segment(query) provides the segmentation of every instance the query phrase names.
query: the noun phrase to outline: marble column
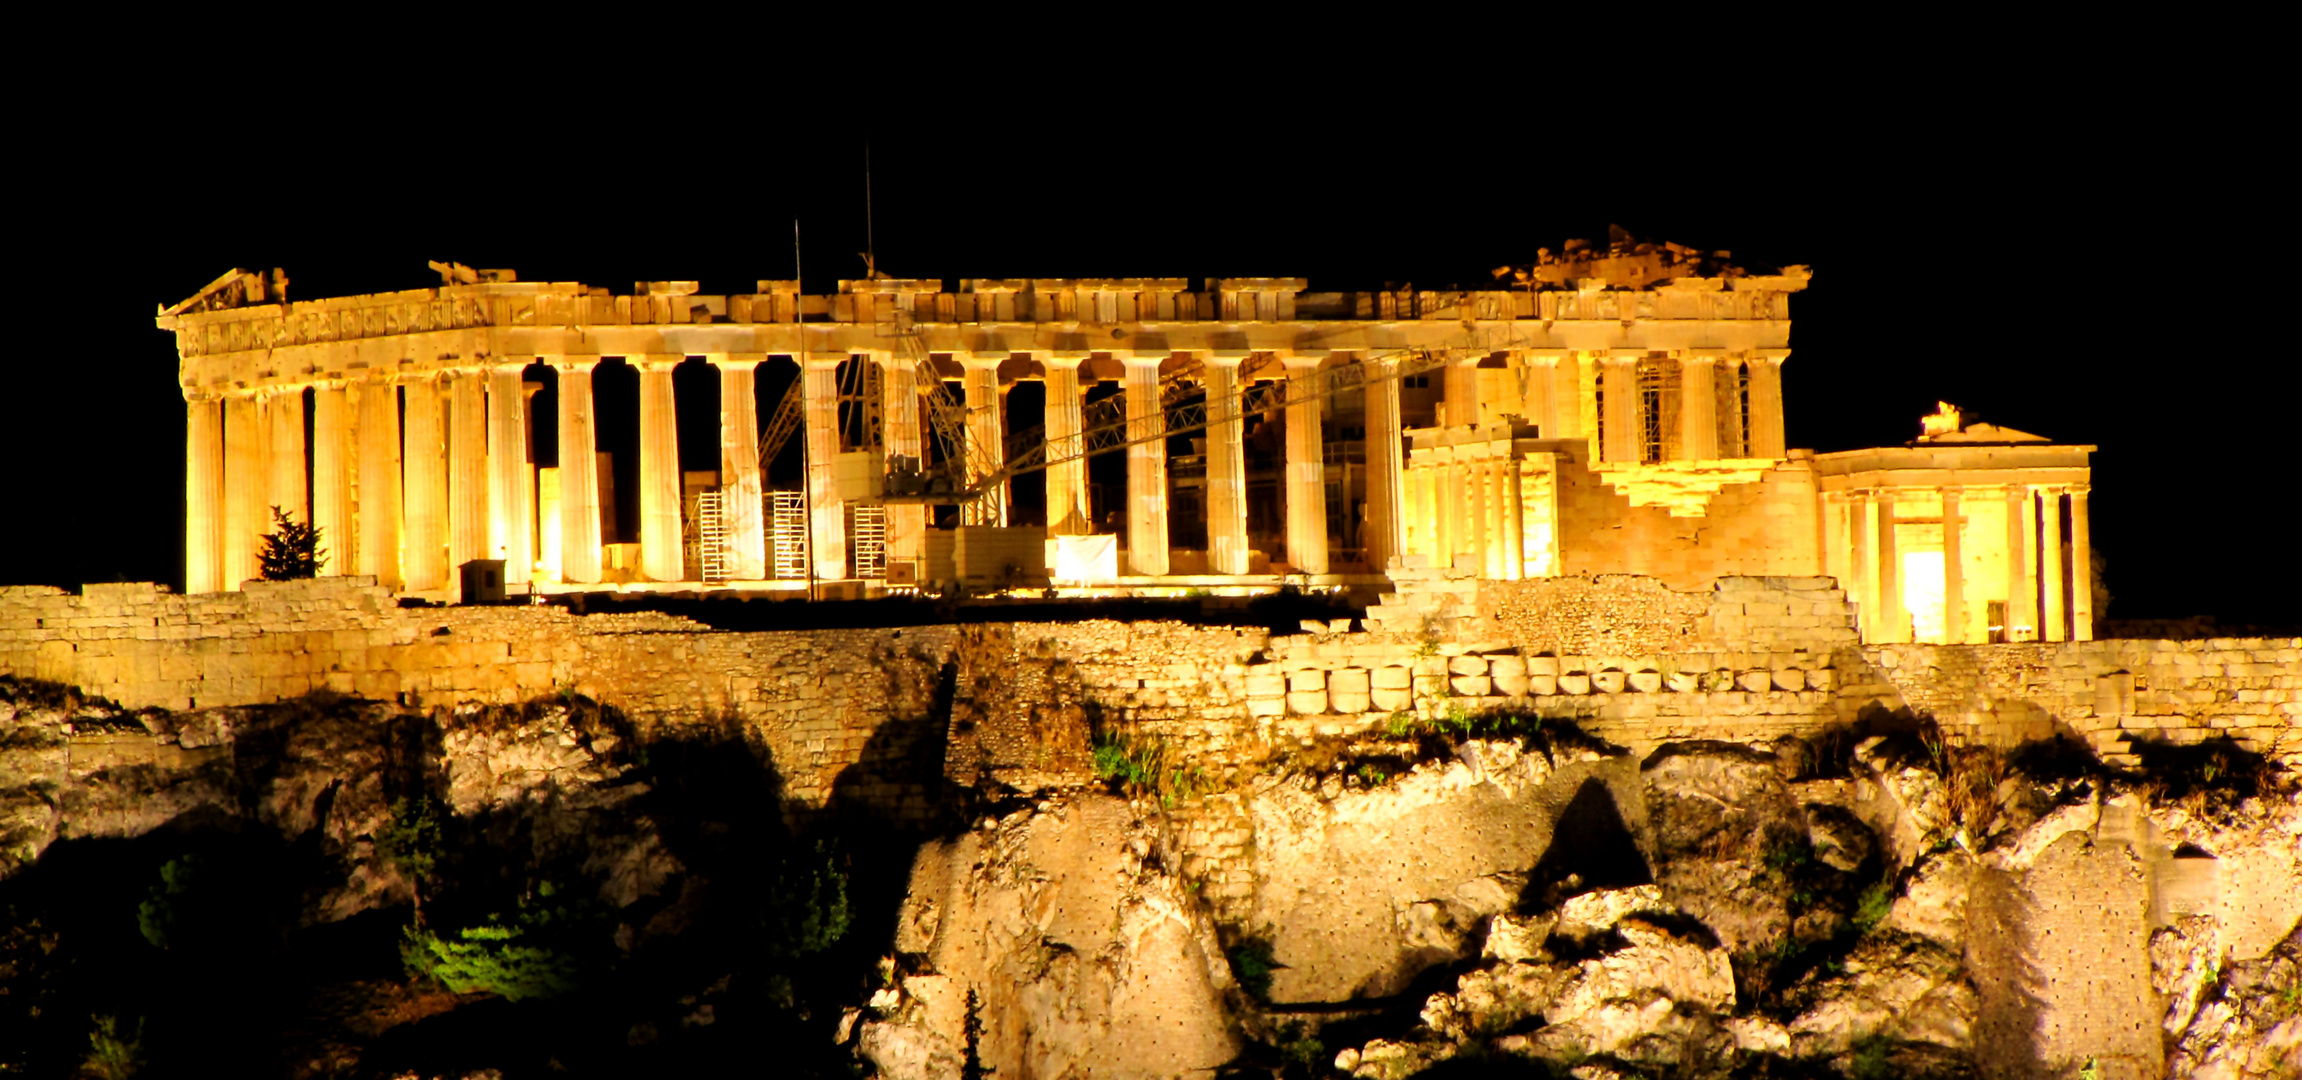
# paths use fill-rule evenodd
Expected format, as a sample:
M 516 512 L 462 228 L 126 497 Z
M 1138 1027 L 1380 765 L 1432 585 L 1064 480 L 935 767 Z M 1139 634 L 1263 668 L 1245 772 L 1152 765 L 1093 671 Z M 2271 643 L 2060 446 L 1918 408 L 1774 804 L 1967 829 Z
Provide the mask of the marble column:
M 1877 642 L 1880 624 L 1876 578 L 1877 556 L 1877 534 L 1872 522 L 1872 506 L 1866 492 L 1854 491 L 1845 494 L 1849 548 L 1849 590 L 1858 604 L 1859 624 L 1863 642 Z
M 402 587 L 401 564 L 401 456 L 398 387 L 387 381 L 357 383 L 359 456 L 357 521 L 359 526 L 358 573 L 375 577 L 378 584 L 396 591 Z
M 593 374 L 599 358 L 558 356 L 549 358 L 557 377 L 557 431 L 559 536 L 561 580 L 569 584 L 588 584 L 602 581 L 601 500 L 598 473 L 596 408 L 593 391 Z
M 1550 418 L 1541 432 L 1545 439 L 1576 439 L 1585 437 L 1582 415 L 1581 359 L 1571 351 L 1561 350 L 1550 354 L 1548 368 L 1550 384 Z
M 221 588 L 225 591 L 238 591 L 244 581 L 259 576 L 259 546 L 269 520 L 263 501 L 265 487 L 260 408 L 253 394 L 243 393 L 226 397 L 223 407 L 224 509 Z
M 222 551 L 225 517 L 223 408 L 219 399 L 199 395 L 187 399 L 186 545 L 185 592 L 190 595 L 222 591 Z
M 1450 353 L 1444 369 L 1443 407 L 1445 417 L 1442 426 L 1473 426 L 1479 422 L 1478 380 L 1478 364 L 1484 357 L 1484 353 Z
M 1309 574 L 1329 573 L 1326 497 L 1321 412 L 1325 399 L 1317 394 L 1314 377 L 1327 352 L 1288 352 L 1278 355 L 1289 377 L 1289 399 L 1285 409 L 1285 492 L 1287 523 L 1288 563 L 1298 572 Z
M 1139 356 L 1131 352 L 1114 351 L 1113 355 L 1123 363 L 1125 373 L 1124 390 L 1128 442 L 1128 533 L 1129 565 L 1135 574 L 1161 577 L 1169 571 L 1165 426 L 1159 372 L 1164 356 Z
M 963 370 L 967 480 L 972 489 L 1005 464 L 1005 441 L 1004 404 L 998 381 L 998 369 L 1007 354 L 962 352 L 952 354 Z M 965 506 L 965 524 L 1003 526 L 1008 525 L 1007 481 L 1000 481 L 994 490 L 986 490 Z
M 917 363 L 888 351 L 870 353 L 870 361 L 881 366 L 883 470 L 898 456 L 911 458 L 920 468 L 925 466 L 926 442 L 921 419 Z M 885 556 L 888 565 L 924 566 L 928 508 L 919 503 L 890 503 L 885 505 L 886 523 Z
M 277 506 L 291 519 L 301 523 L 309 523 L 306 479 L 303 392 L 301 387 L 267 393 L 262 404 L 266 422 L 267 507 Z M 268 531 L 271 526 L 268 508 L 264 524 Z
M 1601 453 L 1602 460 L 1608 463 L 1635 464 L 1641 460 L 1642 433 L 1639 428 L 1639 401 L 1635 357 L 1609 355 L 1601 358 L 1601 373 L 1604 411 L 1602 426 L 1604 441 Z
M 1877 535 L 1877 561 L 1879 600 L 1882 626 L 1880 640 L 1887 642 L 1907 642 L 1911 640 L 1911 622 L 1903 601 L 1898 540 L 1896 534 L 1897 508 L 1894 490 L 1880 491 L 1876 499 Z
M 1247 574 L 1250 562 L 1243 448 L 1244 416 L 1239 370 L 1250 354 L 1238 350 L 1206 354 L 1202 367 L 1208 423 L 1206 431 L 1206 517 L 1209 570 L 1215 574 Z
M 730 579 L 744 581 L 763 580 L 767 577 L 764 487 L 761 474 L 755 369 L 764 358 L 761 354 L 712 354 L 705 357 L 719 372 L 722 516 Z M 908 390 L 910 368 L 890 363 L 888 352 L 872 355 L 883 367 L 882 386 L 887 388 L 883 406 L 889 454 L 896 454 L 897 380 Z M 905 512 L 921 510 L 916 505 L 888 508 L 889 554 L 893 559 L 898 518 Z M 914 398 L 908 419 L 912 445 L 917 443 L 917 412 Z
M 648 580 L 672 583 L 684 579 L 684 558 L 681 523 L 681 473 L 678 453 L 676 407 L 673 385 L 673 369 L 685 358 L 681 355 L 652 355 L 625 358 L 640 369 L 640 484 L 641 570 Z
M 1085 536 L 1096 532 L 1088 515 L 1085 459 L 1080 454 L 1083 401 L 1078 370 L 1089 354 L 1083 352 L 1063 353 L 1044 352 L 1035 354 L 1044 372 L 1046 399 L 1044 417 L 1045 445 L 1048 464 L 1044 471 L 1049 536 Z
M 1377 573 L 1384 571 L 1394 557 L 1402 554 L 1402 527 L 1405 511 L 1402 495 L 1403 461 L 1400 381 L 1395 372 L 1395 360 L 1370 359 L 1362 361 L 1367 368 L 1364 400 L 1365 438 L 1364 456 L 1367 480 L 1364 543 L 1369 568 Z M 1537 377 L 1547 379 L 1547 373 L 1538 370 Z
M 491 368 L 488 379 L 489 454 L 488 465 L 490 479 L 489 546 L 491 557 L 503 561 L 504 584 L 525 586 L 531 582 L 534 558 L 529 523 L 533 516 L 531 475 L 525 414 L 527 400 L 522 380 L 525 358 L 517 358 Z
M 2085 641 L 2094 639 L 2093 581 L 2091 565 L 2091 545 L 2088 501 L 2091 489 L 2080 487 L 2071 490 L 2071 640 Z
M 1497 463 L 1502 486 L 1500 505 L 1503 516 L 1502 538 L 1505 552 L 1504 574 L 1510 580 L 1523 580 L 1528 576 L 1525 548 L 1524 478 L 1520 460 L 1515 455 Z
M 836 485 L 836 461 L 840 446 L 837 401 L 837 368 L 847 357 L 845 353 L 808 355 L 802 359 L 802 388 L 804 408 L 805 464 L 810 505 L 811 560 L 818 580 L 839 580 L 847 577 L 846 507 Z
M 417 376 L 404 382 L 405 416 L 403 476 L 405 528 L 402 567 L 406 588 L 412 591 L 433 591 L 445 588 L 448 580 L 446 557 L 448 495 L 445 427 L 440 386 L 432 376 Z
M 320 570 L 322 575 L 341 575 L 357 573 L 357 545 L 353 492 L 357 456 L 352 440 L 355 420 L 350 392 L 342 382 L 324 382 L 315 387 L 312 422 L 311 511 L 323 557 Z
M 2007 487 L 2007 576 L 2009 592 L 2009 610 L 2007 636 L 2008 641 L 2031 641 L 2040 640 L 2035 572 L 2036 562 L 2036 537 L 2033 494 L 2028 486 L 2016 484 Z
M 1719 435 L 1716 411 L 1717 403 L 1716 377 L 1718 361 L 1714 355 L 1695 350 L 1681 356 L 1681 387 L 1679 407 L 1680 433 L 1680 459 L 1691 461 L 1719 459 Z
M 1715 361 L 1716 380 L 1721 386 L 1722 400 L 1718 401 L 1721 454 L 1727 458 L 1753 458 L 1745 416 L 1746 409 L 1744 387 L 1748 372 L 1740 357 L 1726 356 Z
M 2038 543 L 2040 554 L 2040 576 L 2044 603 L 2042 640 L 2059 642 L 2069 640 L 2065 615 L 2061 502 L 2061 490 L 2057 488 L 2040 488 L 2041 523 Z
M 466 562 L 489 558 L 486 388 L 484 371 L 460 371 L 449 375 L 449 487 L 448 564 L 451 583 L 460 586 L 460 569 Z M 318 473 L 315 453 L 315 483 Z
M 1961 492 L 1955 488 L 1946 488 L 1941 491 L 1944 570 L 1944 611 L 1945 641 L 1951 644 L 1963 644 L 1969 641 L 1963 579 L 1962 543 L 1963 519 L 1960 508 Z
M 1780 368 L 1790 350 L 1758 350 L 1748 358 L 1750 429 L 1748 433 L 1750 457 L 1780 459 L 1786 455 Z

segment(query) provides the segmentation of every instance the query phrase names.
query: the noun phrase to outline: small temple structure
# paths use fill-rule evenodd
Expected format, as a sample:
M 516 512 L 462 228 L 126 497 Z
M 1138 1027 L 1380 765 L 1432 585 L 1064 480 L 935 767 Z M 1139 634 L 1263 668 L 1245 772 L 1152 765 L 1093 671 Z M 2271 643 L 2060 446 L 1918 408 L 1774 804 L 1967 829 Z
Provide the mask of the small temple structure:
M 703 295 L 695 282 L 639 282 L 630 293 L 437 262 L 437 288 L 288 302 L 285 274 L 234 270 L 156 317 L 175 336 L 188 412 L 186 591 L 229 591 L 253 576 L 272 506 L 321 529 L 329 574 L 369 575 L 404 594 L 439 601 L 570 592 L 704 590 L 860 598 L 951 582 L 1101 596 L 1381 585 L 1399 559 L 1497 579 L 1628 573 L 1690 588 L 1722 575 L 1836 576 L 1859 605 L 1866 640 L 1962 643 L 2091 638 L 2087 446 L 2064 445 L 1941 410 L 1909 445 L 1820 455 L 1785 446 L 1780 370 L 1789 353 L 1789 299 L 1810 281 L 1806 267 L 1751 273 L 1713 254 L 1617 233 L 1607 246 L 1574 242 L 1484 289 L 1312 293 L 1303 279 L 961 280 L 856 279 L 823 297 L 768 279 L 747 294 Z M 618 364 L 637 371 L 637 520 L 617 512 L 616 469 L 594 400 L 594 373 Z M 718 468 L 682 470 L 674 370 L 687 363 L 717 370 Z M 773 483 L 773 464 L 795 436 L 803 465 L 790 484 Z M 760 397 L 762 375 L 794 368 L 778 404 Z

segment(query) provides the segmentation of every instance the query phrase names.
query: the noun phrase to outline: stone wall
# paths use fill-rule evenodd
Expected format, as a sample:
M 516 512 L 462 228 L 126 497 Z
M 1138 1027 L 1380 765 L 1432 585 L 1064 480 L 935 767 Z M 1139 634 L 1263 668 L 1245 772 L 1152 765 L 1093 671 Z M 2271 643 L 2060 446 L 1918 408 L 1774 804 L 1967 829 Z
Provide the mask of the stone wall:
M 1788 460 L 1751 482 L 1727 484 L 1711 495 L 1701 517 L 1677 517 L 1662 505 L 1638 505 L 1605 476 L 1579 461 L 1562 459 L 1558 470 L 1559 568 L 1565 574 L 1590 574 L 1611 569 L 1655 577 L 1675 587 L 1694 587 L 1724 575 L 1807 575 L 1821 572 L 1819 502 L 1810 461 Z

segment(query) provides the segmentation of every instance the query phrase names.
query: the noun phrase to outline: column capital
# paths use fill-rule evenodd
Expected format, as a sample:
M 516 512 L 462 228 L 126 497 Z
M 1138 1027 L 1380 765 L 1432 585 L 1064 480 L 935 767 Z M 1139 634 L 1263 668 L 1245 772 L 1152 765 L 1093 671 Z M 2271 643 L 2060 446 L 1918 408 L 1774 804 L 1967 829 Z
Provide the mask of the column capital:
M 1790 354 L 1792 350 L 1785 348 L 1748 349 L 1746 357 L 1751 360 L 1761 360 L 1777 364 L 1784 362 Z
M 762 352 L 746 352 L 742 353 L 710 353 L 700 354 L 704 361 L 721 370 L 736 368 L 748 370 L 766 361 L 769 354 Z
M 667 372 L 686 360 L 686 354 L 642 354 L 640 355 L 627 355 L 623 358 L 627 364 L 644 371 L 662 370 Z
M 549 356 L 539 357 L 540 361 L 546 363 L 557 371 L 582 373 L 592 371 L 602 360 L 597 356 Z
M 988 370 L 995 371 L 1008 359 L 1009 354 L 1003 351 L 984 353 L 969 351 L 954 351 L 948 354 L 962 367 L 969 370 Z
M 796 357 L 803 369 L 818 370 L 835 368 L 849 359 L 850 354 L 846 352 L 818 352 L 810 351 Z
M 1575 350 L 1560 348 L 1524 348 L 1516 351 L 1531 359 L 1550 363 L 1554 363 L 1560 360 L 1572 358 L 1575 354 Z
M 1334 354 L 1329 350 L 1305 350 L 1283 349 L 1273 351 L 1277 360 L 1285 367 L 1292 369 L 1315 368 L 1329 359 Z
M 1691 348 L 1679 351 L 1681 363 L 1694 363 L 1713 364 L 1719 361 L 1731 359 L 1732 355 L 1730 350 L 1714 348 Z
M 1085 351 L 1061 350 L 1044 350 L 1022 353 L 1040 364 L 1044 368 L 1057 368 L 1074 371 L 1093 354 Z
M 1154 354 L 1139 353 L 1133 350 L 1108 350 L 1107 354 L 1120 362 L 1131 371 L 1148 369 L 1155 373 L 1168 357 L 1166 353 Z
M 482 362 L 478 366 L 489 372 L 520 372 L 531 363 L 536 362 L 538 358 L 530 355 L 498 356 Z
M 1247 350 L 1223 349 L 1209 350 L 1202 354 L 1202 361 L 1205 365 L 1228 368 L 1235 370 L 1252 356 L 1252 352 Z
M 1635 362 L 1647 359 L 1652 350 L 1644 348 L 1609 348 L 1603 351 L 1602 359 L 1611 362 Z

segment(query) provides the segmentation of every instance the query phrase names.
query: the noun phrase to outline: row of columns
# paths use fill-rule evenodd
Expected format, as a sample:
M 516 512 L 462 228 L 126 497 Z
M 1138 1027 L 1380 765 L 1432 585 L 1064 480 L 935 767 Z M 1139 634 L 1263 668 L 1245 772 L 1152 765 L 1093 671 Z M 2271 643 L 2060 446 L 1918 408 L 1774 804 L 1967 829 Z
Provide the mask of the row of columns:
M 558 570 L 565 583 L 594 583 L 602 578 L 596 411 L 591 380 L 599 357 L 539 356 L 450 372 L 313 383 L 311 484 L 305 485 L 302 387 L 188 400 L 187 589 L 198 593 L 227 589 L 257 575 L 256 552 L 273 504 L 319 527 L 330 554 L 322 573 L 372 575 L 390 587 L 424 592 L 446 588 L 451 569 L 478 558 L 502 559 L 507 585 L 527 584 L 536 558 L 528 407 L 536 387 L 521 380 L 530 360 L 552 366 L 558 378 Z M 641 572 L 655 581 L 683 576 L 673 371 L 682 356 L 629 356 L 640 375 Z M 1165 420 L 1159 373 L 1166 355 L 1115 353 L 1124 370 L 1129 441 L 1127 524 L 1130 568 L 1141 575 L 1168 573 Z M 721 473 L 733 578 L 749 580 L 767 575 L 754 369 L 766 357 L 708 355 L 721 377 Z M 1248 352 L 1203 355 L 1208 404 L 1209 567 L 1221 574 L 1246 574 L 1249 553 L 1239 372 Z M 807 356 L 801 363 L 814 557 L 819 577 L 846 576 L 845 505 L 836 484 L 838 355 Z M 1289 560 L 1300 573 L 1329 572 L 1320 397 L 1300 393 L 1286 403 L 1285 498 Z M 1044 471 L 1051 534 L 1089 533 L 1085 460 L 1075 456 L 1082 425 L 1081 354 L 1037 354 L 1047 381 L 1046 431 L 1051 454 L 1069 459 Z M 1388 361 L 1367 361 L 1376 377 L 1368 382 L 1368 556 L 1379 567 L 1396 553 L 1402 516 L 1399 390 Z M 991 452 L 970 457 L 972 469 L 995 467 L 1004 449 L 996 357 L 960 354 L 969 438 Z M 887 353 L 867 354 L 883 367 L 883 439 L 890 455 L 925 456 L 914 370 Z M 887 522 L 890 559 L 924 555 L 925 508 L 892 505 Z M 1326 354 L 1281 354 L 1287 378 L 1314 373 Z M 1004 524 L 1004 497 L 986 501 L 982 524 Z M 1457 396 L 1454 407 L 1475 410 L 1475 397 Z
M 2007 484 L 2004 490 L 2006 530 L 2003 570 L 2007 609 L 2004 634 L 2007 641 L 2090 640 L 2094 638 L 2089 493 L 2084 486 Z M 1906 608 L 1896 530 L 1899 521 L 1892 489 L 1852 491 L 1844 495 L 1852 589 L 1860 607 L 1865 640 L 1893 642 L 1910 640 L 1911 614 Z M 1944 487 L 1940 490 L 1944 569 L 1943 617 L 1947 644 L 1969 644 L 1969 602 L 1964 562 L 1964 490 Z M 2062 498 L 2070 497 L 2070 567 L 2064 568 Z
M 1766 349 L 1735 353 L 1704 348 L 1671 353 L 1678 366 L 1678 458 L 1705 461 L 1722 456 L 1722 429 L 1739 445 L 1740 457 L 1780 459 L 1786 455 L 1780 370 L 1789 350 Z M 1584 358 L 1594 361 L 1602 403 L 1601 427 L 1606 435 L 1598 459 L 1610 462 L 1639 462 L 1643 432 L 1637 364 L 1654 357 L 1646 350 L 1611 350 L 1585 353 L 1568 350 L 1530 350 L 1524 353 L 1523 412 L 1547 439 L 1586 438 L 1582 405 Z M 1441 423 L 1448 427 L 1479 423 L 1475 371 L 1483 355 L 1469 354 L 1454 356 L 1447 367 Z M 1749 430 L 1743 430 L 1741 413 L 1724 417 L 1718 409 L 1721 377 L 1747 376 Z

